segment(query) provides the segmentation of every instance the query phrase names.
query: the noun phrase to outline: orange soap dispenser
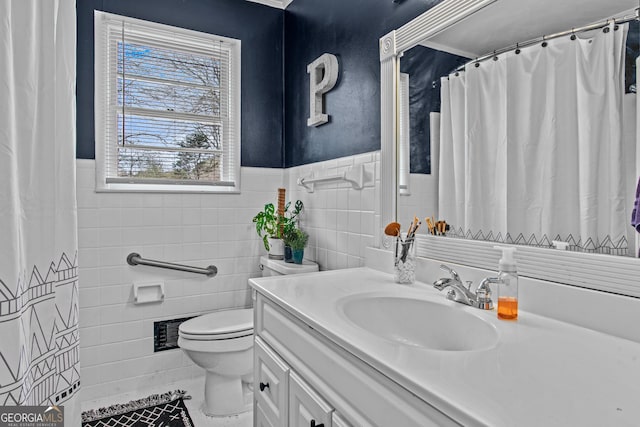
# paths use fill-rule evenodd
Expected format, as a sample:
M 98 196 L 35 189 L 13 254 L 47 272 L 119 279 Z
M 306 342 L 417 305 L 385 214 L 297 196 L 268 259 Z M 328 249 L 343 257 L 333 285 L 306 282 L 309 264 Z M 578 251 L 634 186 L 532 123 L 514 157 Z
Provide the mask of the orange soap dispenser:
M 518 316 L 518 278 L 515 258 L 514 255 L 516 248 L 510 247 L 495 246 L 496 249 L 502 250 L 502 257 L 499 262 L 498 288 L 497 311 L 497 317 L 502 320 L 516 320 Z

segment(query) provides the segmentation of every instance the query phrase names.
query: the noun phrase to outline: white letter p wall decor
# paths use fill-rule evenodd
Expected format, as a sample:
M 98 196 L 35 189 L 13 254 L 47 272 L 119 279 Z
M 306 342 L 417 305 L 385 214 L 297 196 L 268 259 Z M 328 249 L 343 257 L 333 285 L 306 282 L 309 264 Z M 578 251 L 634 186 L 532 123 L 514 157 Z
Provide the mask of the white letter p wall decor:
M 329 115 L 323 113 L 323 95 L 331 90 L 335 85 L 338 79 L 339 65 L 336 55 L 325 53 L 307 66 L 307 73 L 310 74 L 310 116 L 307 122 L 307 126 L 319 126 L 329 121 Z

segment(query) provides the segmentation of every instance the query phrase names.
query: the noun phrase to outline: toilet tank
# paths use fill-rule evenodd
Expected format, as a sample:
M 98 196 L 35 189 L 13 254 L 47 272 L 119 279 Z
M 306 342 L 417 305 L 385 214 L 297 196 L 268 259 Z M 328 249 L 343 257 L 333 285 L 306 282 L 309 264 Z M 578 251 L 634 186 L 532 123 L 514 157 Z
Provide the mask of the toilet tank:
M 304 259 L 302 264 L 287 263 L 282 260 L 269 259 L 267 255 L 260 258 L 260 267 L 262 271 L 262 276 L 265 277 L 283 275 L 296 274 L 314 272 L 319 270 L 318 264 Z

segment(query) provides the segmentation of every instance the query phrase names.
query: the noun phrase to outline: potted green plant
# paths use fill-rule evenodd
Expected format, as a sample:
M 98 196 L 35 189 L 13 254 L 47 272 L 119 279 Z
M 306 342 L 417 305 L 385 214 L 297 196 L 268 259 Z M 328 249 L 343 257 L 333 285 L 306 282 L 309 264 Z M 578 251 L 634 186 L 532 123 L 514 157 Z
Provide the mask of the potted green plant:
M 257 233 L 262 239 L 265 248 L 269 253 L 269 258 L 282 259 L 284 254 L 284 246 L 283 237 L 289 234 L 297 225 L 297 218 L 304 207 L 302 202 L 299 200 L 294 203 L 294 208 L 289 214 L 289 208 L 292 206 L 290 201 L 285 206 L 284 215 L 279 215 L 276 211 L 274 204 L 272 203 L 265 204 L 264 209 L 256 214 L 252 220 L 255 225 Z
M 305 232 L 297 228 L 291 233 L 288 241 L 292 251 L 292 256 L 294 263 L 301 264 L 304 256 L 304 249 L 308 242 L 309 235 Z

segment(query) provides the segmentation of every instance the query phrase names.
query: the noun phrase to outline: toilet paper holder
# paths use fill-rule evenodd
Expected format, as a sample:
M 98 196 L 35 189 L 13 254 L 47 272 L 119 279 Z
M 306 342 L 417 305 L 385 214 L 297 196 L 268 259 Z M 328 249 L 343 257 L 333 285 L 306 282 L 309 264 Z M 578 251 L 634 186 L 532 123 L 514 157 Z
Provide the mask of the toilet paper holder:
M 142 304 L 156 302 L 163 302 L 165 294 L 164 291 L 164 282 L 154 282 L 152 283 L 134 283 L 133 288 L 134 304 Z

